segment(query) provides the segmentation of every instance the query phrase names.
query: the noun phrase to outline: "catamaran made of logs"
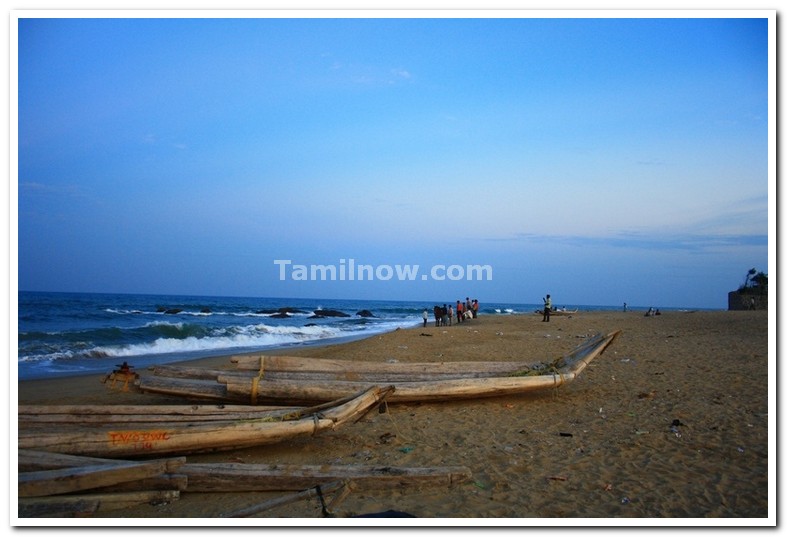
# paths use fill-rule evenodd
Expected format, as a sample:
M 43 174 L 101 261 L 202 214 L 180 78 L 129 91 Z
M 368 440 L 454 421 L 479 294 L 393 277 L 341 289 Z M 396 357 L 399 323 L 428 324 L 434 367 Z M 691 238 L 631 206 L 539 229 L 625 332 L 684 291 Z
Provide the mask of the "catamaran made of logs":
M 423 402 L 481 398 L 516 394 L 558 387 L 574 380 L 592 360 L 603 353 L 621 332 L 615 331 L 589 338 L 566 355 L 548 363 L 500 362 L 491 361 L 462 362 L 408 363 L 366 362 L 282 356 L 238 356 L 231 359 L 237 368 L 225 370 L 206 369 L 171 365 L 153 366 L 153 374 L 139 379 L 135 386 L 143 392 L 178 396 L 194 400 L 206 400 L 249 404 L 311 404 L 345 397 L 372 383 L 394 385 L 396 390 L 387 397 L 386 402 Z

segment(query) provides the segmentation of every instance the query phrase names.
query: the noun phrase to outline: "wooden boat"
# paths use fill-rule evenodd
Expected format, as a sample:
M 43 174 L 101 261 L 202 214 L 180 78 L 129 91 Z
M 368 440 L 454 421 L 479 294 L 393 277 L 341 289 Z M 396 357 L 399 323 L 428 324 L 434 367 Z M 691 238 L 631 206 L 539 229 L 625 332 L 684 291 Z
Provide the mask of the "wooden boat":
M 237 505 L 231 512 L 220 516 L 248 516 L 297 499 L 305 491 L 317 489 L 322 496 L 334 490 L 344 489 L 344 496 L 353 490 L 373 491 L 410 486 L 452 486 L 468 481 L 472 476 L 471 470 L 462 466 L 434 467 L 414 467 L 322 464 L 318 465 L 266 464 L 230 462 L 206 463 L 188 463 L 185 456 L 163 459 L 148 459 L 143 461 L 99 458 L 22 449 L 18 453 L 18 500 L 20 517 L 86 516 L 97 512 L 123 508 L 145 503 L 178 500 L 181 493 L 252 492 L 297 491 L 295 495 L 281 496 L 237 510 Z M 338 495 L 331 504 L 336 505 Z
M 400 363 L 362 362 L 279 356 L 253 356 L 233 357 L 236 370 L 214 370 L 173 366 L 154 366 L 152 375 L 141 378 L 135 385 L 143 392 L 183 396 L 192 399 L 241 402 L 253 405 L 265 402 L 310 403 L 331 400 L 355 392 L 364 384 L 381 382 L 395 385 L 396 391 L 387 397 L 386 402 L 438 401 L 499 396 L 557 387 L 575 379 L 592 360 L 604 352 L 621 331 L 616 331 L 609 334 L 592 337 L 563 357 L 548 363 L 536 364 L 521 362 L 470 362 Z
M 562 316 L 573 315 L 577 313 L 578 309 L 571 310 L 563 309 L 555 309 L 550 311 L 550 316 Z M 535 310 L 535 314 L 539 315 L 543 315 L 543 309 L 539 310 Z
M 143 457 L 165 454 L 179 454 L 240 448 L 274 443 L 300 436 L 310 436 L 360 419 L 394 391 L 393 386 L 369 388 L 315 407 L 307 408 L 256 408 L 227 406 L 201 407 L 174 405 L 62 405 L 55 406 L 23 405 L 19 407 L 19 448 L 68 454 L 110 458 Z

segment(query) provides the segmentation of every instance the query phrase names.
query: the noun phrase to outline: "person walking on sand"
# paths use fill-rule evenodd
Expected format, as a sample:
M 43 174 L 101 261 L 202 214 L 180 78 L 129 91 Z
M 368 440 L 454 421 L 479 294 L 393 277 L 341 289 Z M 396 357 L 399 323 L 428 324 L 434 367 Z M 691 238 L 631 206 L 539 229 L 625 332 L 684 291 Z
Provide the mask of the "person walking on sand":
M 452 325 L 454 314 L 453 306 L 449 304 L 448 309 L 448 326 L 452 326 Z
M 436 304 L 433 311 L 435 320 L 435 326 L 440 328 L 441 312 L 440 307 Z
M 426 307 L 423 311 L 422 315 L 423 321 L 423 327 L 426 328 L 428 319 L 428 311 Z
M 461 301 L 457 300 L 456 305 L 457 322 L 460 323 L 464 321 L 463 314 L 464 314 L 463 309 L 463 305 Z
M 542 322 L 549 322 L 552 305 L 551 297 L 548 293 L 544 299 L 543 297 L 544 304 L 543 317 Z

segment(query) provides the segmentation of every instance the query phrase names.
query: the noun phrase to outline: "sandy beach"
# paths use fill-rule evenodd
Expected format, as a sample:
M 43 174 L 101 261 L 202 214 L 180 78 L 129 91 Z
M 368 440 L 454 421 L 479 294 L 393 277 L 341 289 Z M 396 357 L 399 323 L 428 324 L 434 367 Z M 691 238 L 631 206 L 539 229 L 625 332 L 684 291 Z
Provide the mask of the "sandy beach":
M 657 317 L 644 317 L 641 312 L 582 312 L 543 323 L 538 315 L 486 316 L 455 326 L 403 329 L 344 344 L 288 349 L 286 354 L 357 360 L 413 362 L 487 360 L 551 360 L 568 352 L 590 335 L 622 329 L 622 335 L 573 382 L 559 389 L 513 397 L 443 403 L 389 405 L 387 413 L 372 413 L 361 421 L 329 433 L 272 446 L 189 456 L 189 462 L 211 461 L 280 464 L 362 464 L 417 467 L 466 466 L 473 472 L 470 481 L 453 486 L 355 490 L 340 504 L 337 514 L 344 517 L 393 509 L 422 518 L 478 518 L 466 524 L 485 524 L 496 518 L 534 519 L 518 523 L 538 525 L 538 519 L 617 518 L 767 518 L 769 499 L 769 455 L 768 342 L 768 311 L 667 312 Z M 182 403 L 177 398 L 108 390 L 99 374 L 85 377 L 19 382 L 19 404 L 135 404 Z M 182 493 L 180 499 L 164 505 L 147 505 L 96 515 L 102 517 L 191 518 L 215 517 L 281 494 L 273 493 Z M 321 519 L 320 502 L 311 498 L 262 513 L 259 517 Z M 208 368 L 232 368 L 227 356 L 197 361 Z

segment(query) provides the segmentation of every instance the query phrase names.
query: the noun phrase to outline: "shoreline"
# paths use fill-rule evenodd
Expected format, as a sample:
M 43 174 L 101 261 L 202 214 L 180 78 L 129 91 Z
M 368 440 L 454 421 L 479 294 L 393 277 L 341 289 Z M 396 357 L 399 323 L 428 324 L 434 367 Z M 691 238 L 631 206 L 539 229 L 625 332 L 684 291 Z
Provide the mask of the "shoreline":
M 341 505 L 342 516 L 396 509 L 424 518 L 544 519 L 685 517 L 711 519 L 768 517 L 776 481 L 768 475 L 776 453 L 769 453 L 773 412 L 769 413 L 768 311 L 665 312 L 659 317 L 644 317 L 641 312 L 582 312 L 543 323 L 535 314 L 485 315 L 463 324 L 438 328 L 433 324 L 391 331 L 348 342 L 286 349 L 286 354 L 324 358 L 404 362 L 554 359 L 577 345 L 585 335 L 622 329 L 620 338 L 573 382 L 554 391 L 458 402 L 389 405 L 388 413 L 371 415 L 356 423 L 319 436 L 263 447 L 188 456 L 189 461 L 282 464 L 370 464 L 386 466 L 428 467 L 462 465 L 473 471 L 469 482 L 452 487 L 428 487 L 355 491 Z M 183 399 L 109 390 L 100 382 L 101 375 L 19 381 L 18 404 L 183 404 Z M 183 493 L 180 499 L 165 505 L 144 505 L 113 513 L 96 514 L 96 518 L 214 518 L 242 506 L 278 496 L 272 493 Z M 319 502 L 313 499 L 266 511 L 260 518 L 321 519 Z M 220 369 L 231 367 L 228 355 L 188 361 L 190 365 Z M 275 350 L 245 354 L 282 354 Z

